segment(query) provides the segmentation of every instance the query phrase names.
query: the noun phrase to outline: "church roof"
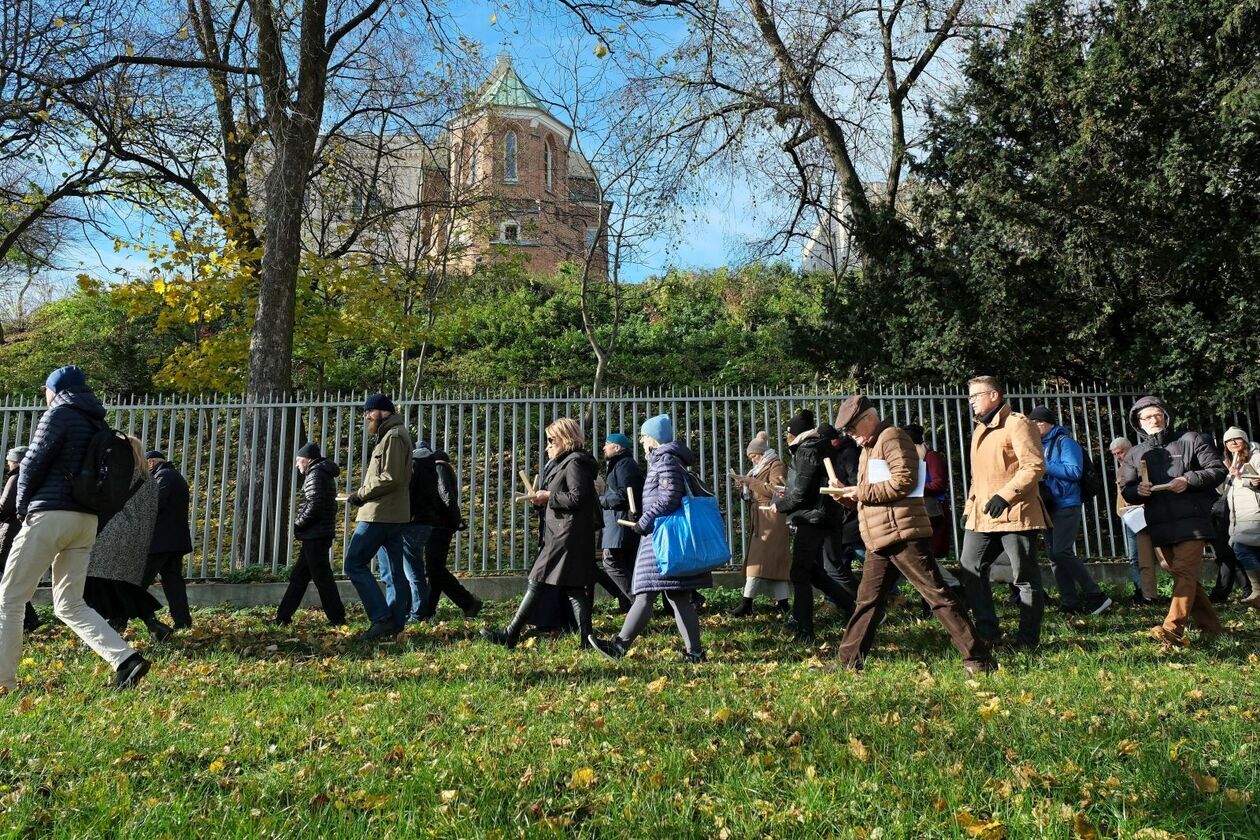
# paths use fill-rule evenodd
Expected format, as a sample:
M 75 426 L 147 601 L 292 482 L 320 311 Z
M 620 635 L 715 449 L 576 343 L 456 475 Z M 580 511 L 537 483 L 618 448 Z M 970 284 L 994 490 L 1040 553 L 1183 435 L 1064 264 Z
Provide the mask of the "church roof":
M 499 56 L 494 69 L 479 93 L 475 103 L 476 108 L 496 106 L 537 109 L 545 113 L 549 113 L 541 99 L 519 76 L 512 65 L 510 57 L 504 54 Z

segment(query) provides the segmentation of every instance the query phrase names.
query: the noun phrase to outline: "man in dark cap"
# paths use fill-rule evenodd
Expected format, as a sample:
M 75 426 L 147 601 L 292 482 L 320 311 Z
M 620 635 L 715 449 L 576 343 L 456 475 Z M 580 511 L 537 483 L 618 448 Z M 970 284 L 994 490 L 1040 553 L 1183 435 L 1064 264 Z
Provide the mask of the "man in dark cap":
M 638 519 L 637 509 L 642 500 L 644 474 L 634 457 L 629 438 L 620 432 L 607 435 L 602 451 L 605 457 L 606 482 L 600 493 L 600 502 L 603 514 L 602 549 L 602 571 L 597 569 L 596 579 L 617 599 L 623 612 L 628 610 L 632 602 L 631 589 L 632 575 L 640 536 L 631 528 L 619 524 L 618 520 L 632 521 Z M 634 496 L 635 514 L 631 512 L 630 495 Z
M 299 557 L 290 574 L 289 584 L 278 607 L 276 623 L 288 624 L 300 605 L 310 582 L 315 583 L 325 615 L 331 625 L 337 626 L 345 624 L 345 611 L 330 564 L 330 552 L 335 535 L 337 510 L 336 483 L 340 470 L 337 464 L 325 458 L 318 444 L 311 442 L 298 449 L 295 466 L 303 478 L 300 502 L 293 522 L 294 536 L 301 542 Z
M 149 588 L 159 575 L 174 627 L 178 629 L 191 627 L 191 618 L 184 575 L 184 557 L 192 551 L 189 517 L 190 491 L 187 481 L 161 451 L 151 450 L 146 453 L 147 464 L 159 490 L 157 518 L 150 547 L 144 587 Z
M 930 551 L 932 527 L 923 499 L 926 472 L 908 433 L 883 420 L 870 400 L 860 394 L 845 402 L 837 415 L 837 425 L 853 437 L 861 448 L 857 484 L 844 488 L 841 498 L 856 505 L 861 535 L 867 550 L 864 570 L 851 620 L 837 653 L 844 667 L 861 670 L 884 614 L 887 596 L 896 583 L 898 570 L 910 581 L 949 633 L 953 644 L 961 652 L 968 675 L 976 675 L 997 669 L 988 645 L 978 637 L 965 609 L 943 579 Z
M 378 393 L 367 397 L 363 407 L 367 433 L 376 437 L 376 444 L 365 467 L 361 487 L 346 499 L 350 504 L 359 508 L 356 526 L 348 546 L 344 569 L 362 601 L 372 625 L 361 638 L 372 640 L 393 637 L 403 630 L 410 608 L 411 595 L 404 571 L 403 543 L 404 529 L 412 518 L 410 500 L 413 442 L 403 419 L 388 396 Z M 383 596 L 371 569 L 371 560 L 383 546 L 389 561 L 381 565 L 381 576 L 386 588 Z
M 846 613 L 852 613 L 854 598 L 826 574 L 822 556 L 825 538 L 832 525 L 829 504 L 819 490 L 829 482 L 823 462 L 827 455 L 828 445 L 818 433 L 813 412 L 803 408 L 790 419 L 785 438 L 792 457 L 784 493 L 776 498 L 772 506 L 775 511 L 786 515 L 787 522 L 794 530 L 790 576 L 793 586 L 792 614 L 796 627 L 795 641 L 804 644 L 814 644 L 814 587 L 831 598 Z
M 24 606 L 34 593 L 43 575 L 51 568 L 55 614 L 115 670 L 115 688 L 133 687 L 149 670 L 149 661 L 132 649 L 101 616 L 85 604 L 83 593 L 91 547 L 95 541 L 99 515 L 76 500 L 72 484 L 96 433 L 106 429 L 105 410 L 87 385 L 83 371 L 74 365 L 54 370 L 45 383 L 45 398 L 50 408 L 43 414 L 20 467 L 17 492 L 17 517 L 25 523 L 17 536 L 0 584 L 0 695 L 14 690 L 22 649 Z

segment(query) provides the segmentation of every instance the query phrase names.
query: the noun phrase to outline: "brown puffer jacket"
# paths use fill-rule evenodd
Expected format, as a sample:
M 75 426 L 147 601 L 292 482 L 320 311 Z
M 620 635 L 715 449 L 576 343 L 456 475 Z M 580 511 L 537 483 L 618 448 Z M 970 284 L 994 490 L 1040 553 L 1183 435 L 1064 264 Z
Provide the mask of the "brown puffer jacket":
M 915 445 L 907 433 L 885 421 L 875 433 L 873 445 L 863 447 L 859 461 L 858 500 L 858 519 L 863 541 L 868 551 L 876 551 L 906 540 L 931 539 L 932 527 L 922 497 L 907 497 L 917 484 L 919 473 L 919 459 Z M 873 483 L 868 482 L 868 466 L 872 459 L 887 461 L 890 479 Z
M 979 532 L 1018 532 L 1045 529 L 1049 523 L 1039 492 L 1039 483 L 1045 469 L 1041 438 L 1033 422 L 1023 415 L 1013 412 L 1008 404 L 1003 404 L 988 424 L 977 422 L 970 449 L 971 484 L 964 512 L 966 529 Z M 994 494 L 1000 496 L 1011 505 L 1001 516 L 995 519 L 983 510 Z

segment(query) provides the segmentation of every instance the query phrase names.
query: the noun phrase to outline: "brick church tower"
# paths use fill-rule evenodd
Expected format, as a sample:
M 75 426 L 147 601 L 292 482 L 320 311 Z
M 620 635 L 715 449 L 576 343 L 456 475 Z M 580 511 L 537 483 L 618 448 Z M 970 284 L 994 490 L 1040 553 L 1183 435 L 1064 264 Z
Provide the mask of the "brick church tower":
M 469 108 L 447 125 L 451 190 L 468 209 L 461 215 L 451 238 L 460 246 L 455 265 L 465 271 L 504 255 L 524 254 L 530 272 L 551 273 L 565 260 L 581 265 L 593 246 L 592 273 L 603 276 L 607 271 L 607 236 L 602 231 L 611 204 L 601 202 L 595 174 L 589 162 L 572 145 L 572 128 L 554 116 L 535 92 L 520 78 L 508 57 L 503 54 Z

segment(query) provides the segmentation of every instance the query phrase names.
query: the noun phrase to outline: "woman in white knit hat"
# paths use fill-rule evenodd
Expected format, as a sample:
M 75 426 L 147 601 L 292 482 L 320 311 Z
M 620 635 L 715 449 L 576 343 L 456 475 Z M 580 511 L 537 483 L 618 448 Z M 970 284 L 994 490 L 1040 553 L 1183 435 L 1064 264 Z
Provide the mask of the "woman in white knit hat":
M 1230 471 L 1222 488 L 1229 510 L 1229 536 L 1231 547 L 1244 569 L 1251 586 L 1251 592 L 1242 602 L 1252 608 L 1260 608 L 1260 451 L 1253 447 L 1247 435 L 1241 428 L 1233 427 L 1227 430 L 1223 438 L 1225 462 Z
M 748 473 L 733 479 L 741 486 L 743 499 L 750 503 L 751 532 L 744 567 L 746 582 L 741 604 L 729 614 L 739 617 L 752 615 L 754 599 L 759 591 L 769 591 L 782 614 L 789 610 L 791 556 L 789 531 L 783 515 L 768 509 L 774 500 L 774 488 L 784 486 L 786 479 L 786 466 L 769 444 L 767 432 L 761 431 L 747 445 L 747 455 L 753 466 Z

